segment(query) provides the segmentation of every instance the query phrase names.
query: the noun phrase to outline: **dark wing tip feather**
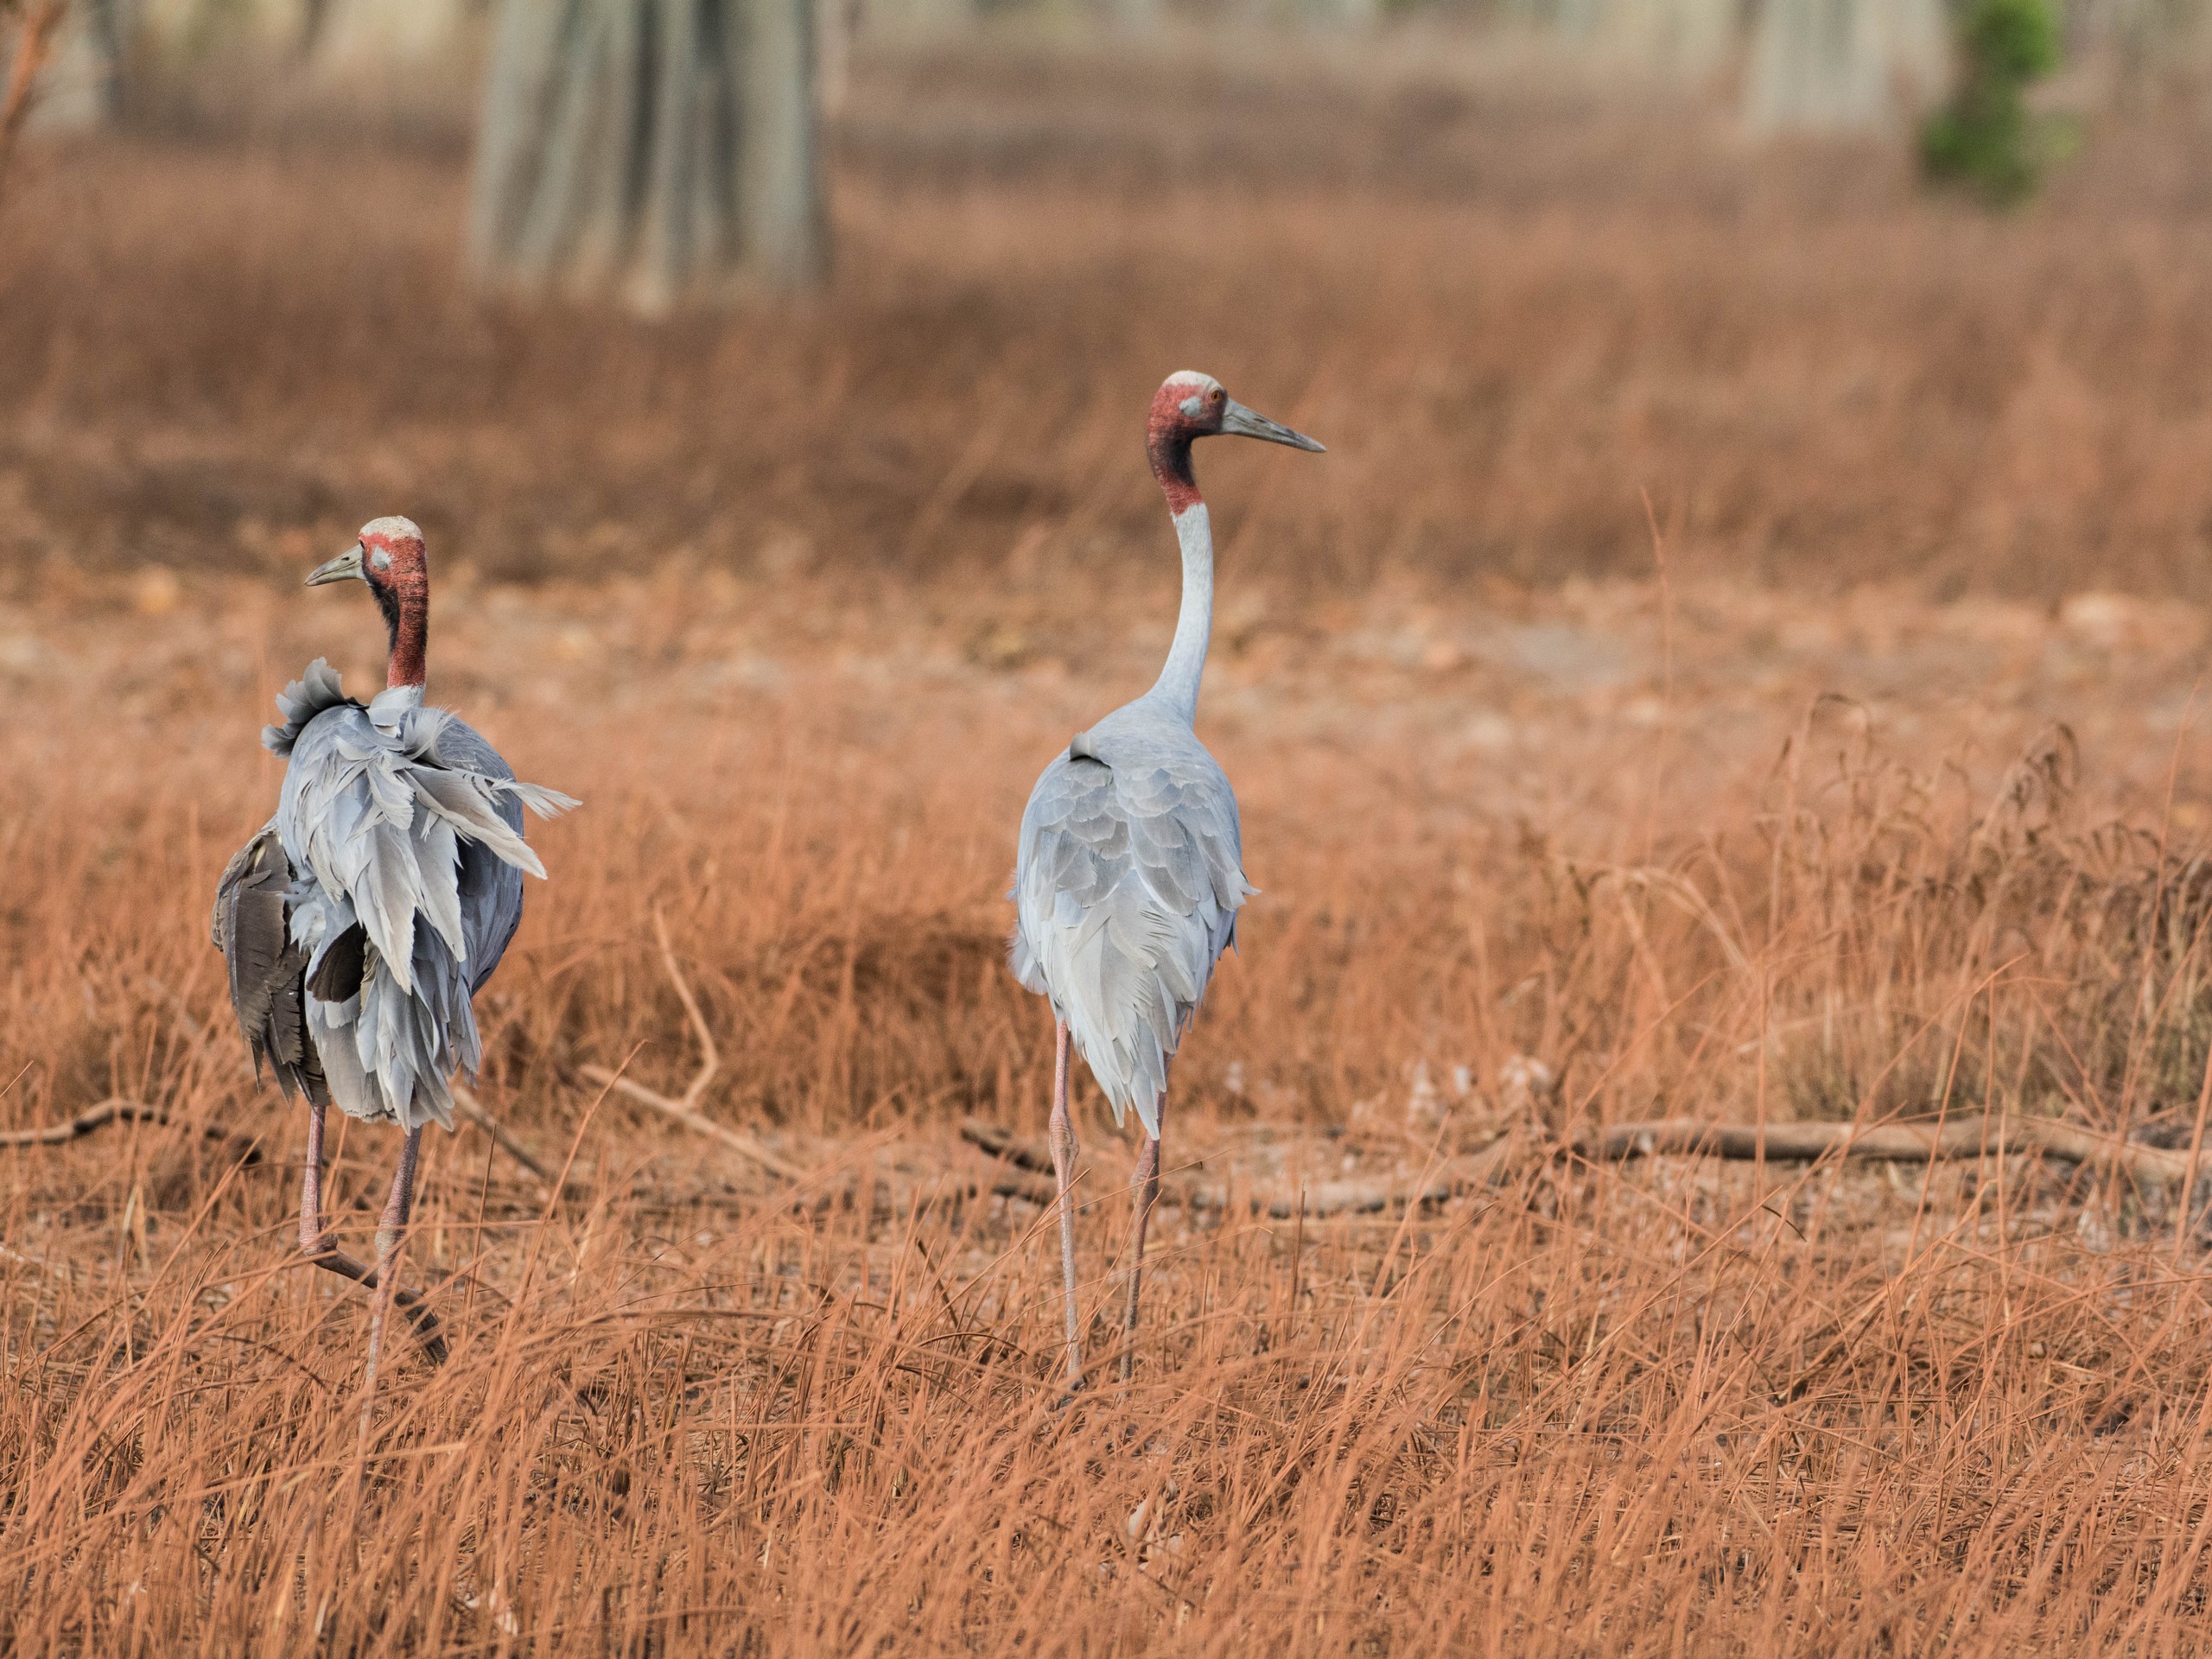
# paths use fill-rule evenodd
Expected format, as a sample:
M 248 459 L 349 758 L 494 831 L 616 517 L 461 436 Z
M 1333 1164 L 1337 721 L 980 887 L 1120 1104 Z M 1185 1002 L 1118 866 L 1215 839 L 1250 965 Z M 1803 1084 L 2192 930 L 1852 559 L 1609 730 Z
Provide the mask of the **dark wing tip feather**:
M 320 1099 L 321 1073 L 306 1033 L 301 998 L 307 961 L 289 937 L 286 902 L 292 873 L 272 825 L 264 827 L 231 860 L 220 879 L 211 926 L 213 941 L 225 956 L 234 1014 L 254 1063 L 257 1082 L 265 1058 L 288 1096 L 296 1085 Z
M 359 993 L 365 968 L 367 936 L 363 925 L 357 921 L 327 944 L 307 981 L 307 988 L 316 999 L 329 1002 L 344 1002 Z

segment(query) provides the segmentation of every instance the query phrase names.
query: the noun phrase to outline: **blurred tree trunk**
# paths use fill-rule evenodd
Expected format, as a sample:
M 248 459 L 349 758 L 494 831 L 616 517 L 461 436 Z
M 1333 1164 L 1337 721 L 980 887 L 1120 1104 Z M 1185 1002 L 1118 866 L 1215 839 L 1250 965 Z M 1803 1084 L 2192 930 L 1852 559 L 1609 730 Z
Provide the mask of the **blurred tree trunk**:
M 1726 64 L 1738 38 L 1741 9 L 1738 0 L 1609 0 L 1603 25 L 1603 38 L 1608 47 L 1630 62 L 1657 73 L 1694 80 L 1715 73 Z
M 860 0 L 815 0 L 816 60 L 817 67 L 817 106 L 821 114 L 833 119 L 843 112 L 849 92 L 851 42 L 857 26 Z
M 12 46 L 8 56 L 9 69 L 4 84 L 0 84 L 0 187 L 3 187 L 15 145 L 33 106 L 35 90 L 53 52 L 66 12 L 66 0 L 29 0 L 11 38 L 0 33 L 0 42 Z M 0 2 L 0 22 L 5 22 L 16 8 Z
M 296 42 L 296 55 L 303 60 L 314 58 L 328 20 L 330 0 L 302 0 Z
M 84 131 L 114 123 L 123 115 L 126 57 L 135 6 L 132 0 L 30 0 L 17 7 L 0 0 L 0 60 L 8 62 L 7 90 L 0 92 L 0 136 L 28 128 L 48 133 Z M 21 14 L 11 34 L 8 20 Z
M 1942 0 L 1764 0 L 1753 39 L 1745 110 L 1746 123 L 1755 130 L 1875 130 L 1925 107 L 1940 96 L 1948 79 L 1948 39 Z
M 81 106 L 72 124 L 83 128 L 113 124 L 124 114 L 126 77 L 136 0 L 77 0 L 73 8 L 74 34 L 65 46 L 63 66 L 77 83 L 72 90 Z
M 798 287 L 820 280 L 829 262 L 815 105 L 814 0 L 503 0 L 494 44 L 476 171 L 471 257 L 482 281 L 523 290 L 612 294 L 639 310 L 656 314 L 688 297 L 720 298 L 747 286 Z

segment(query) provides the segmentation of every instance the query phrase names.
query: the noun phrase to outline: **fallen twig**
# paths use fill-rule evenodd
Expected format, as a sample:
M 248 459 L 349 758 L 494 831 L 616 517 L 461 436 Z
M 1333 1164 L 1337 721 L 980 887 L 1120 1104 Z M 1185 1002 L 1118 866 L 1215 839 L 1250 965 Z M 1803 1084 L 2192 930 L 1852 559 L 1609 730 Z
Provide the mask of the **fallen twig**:
M 1001 1169 L 986 1177 L 955 1177 L 967 1182 L 971 1188 L 988 1185 L 988 1190 L 995 1196 L 1021 1199 L 1040 1206 L 1048 1206 L 1057 1202 L 1058 1191 L 1055 1181 L 1018 1170 Z
M 1304 1188 L 1296 1197 L 1254 1198 L 1255 1211 L 1262 1205 L 1270 1218 L 1321 1217 L 1341 1214 L 1382 1213 L 1402 1207 L 1441 1205 L 1465 1193 L 1496 1185 L 1516 1156 L 1530 1150 L 1528 1143 L 1509 1135 L 1471 1155 L 1451 1160 L 1436 1166 L 1418 1187 L 1385 1182 L 1331 1181 Z
M 1018 1198 L 1045 1207 L 1058 1201 L 1057 1181 L 1048 1153 L 1042 1147 L 1020 1140 L 1006 1128 L 972 1117 L 963 1120 L 957 1129 L 961 1138 L 995 1160 L 1015 1167 L 998 1172 L 988 1188 L 996 1196 Z M 1037 1173 L 1054 1179 L 1036 1179 Z
M 1038 1179 L 1039 1175 L 1053 1178 L 1052 1165 L 1044 1149 L 1017 1139 L 1009 1129 L 971 1117 L 958 1126 L 961 1138 L 999 1161 L 1016 1166 L 998 1172 L 988 1188 L 995 1196 L 1019 1198 L 1044 1207 L 1058 1202 L 1057 1179 Z
M 1578 1135 L 1563 1144 L 1509 1135 L 1480 1152 L 1441 1164 L 1416 1186 L 1391 1179 L 1325 1181 L 1291 1193 L 1254 1193 L 1250 1208 L 1274 1218 L 1385 1212 L 1409 1205 L 1439 1205 L 1479 1188 L 1496 1185 L 1516 1164 L 1538 1164 L 1568 1152 L 1592 1161 L 1621 1161 L 1653 1156 L 1699 1156 L 1802 1163 L 1834 1157 L 1850 1161 L 1923 1162 L 2034 1153 L 2071 1163 L 2113 1166 L 2142 1180 L 2178 1185 L 2190 1176 L 2187 1153 L 2141 1145 L 2052 1119 L 1974 1117 L 1943 1124 L 1889 1124 L 1868 1128 L 1848 1123 L 1791 1122 L 1758 1127 L 1674 1119 L 1620 1124 Z M 996 1158 L 1027 1170 L 1051 1169 L 1046 1149 L 996 1125 L 970 1118 L 960 1124 L 960 1137 Z M 1225 1196 L 1215 1190 L 1172 1185 L 1161 1192 L 1160 1201 L 1199 1209 L 1224 1207 Z
M 2187 1154 L 2131 1142 L 2053 1119 L 1974 1117 L 1943 1124 L 1891 1124 L 1868 1128 L 1846 1122 L 1791 1122 L 1758 1127 L 1675 1119 L 1622 1124 L 1575 1136 L 1570 1146 L 1574 1154 L 1593 1160 L 1611 1161 L 1658 1155 L 1708 1155 L 1731 1160 L 1811 1162 L 1834 1155 L 1850 1161 L 1921 1162 L 2037 1152 L 2069 1162 L 2113 1165 L 2137 1177 L 2178 1184 L 2189 1175 Z
M 653 1108 L 696 1132 L 718 1141 L 762 1167 L 788 1180 L 805 1179 L 808 1171 L 785 1160 L 752 1135 L 726 1128 L 677 1101 L 597 1065 L 586 1065 L 579 1068 L 584 1077 Z
M 662 915 L 657 909 L 653 919 L 664 963 L 698 1039 L 702 1053 L 702 1065 L 681 1098 L 666 1096 L 601 1066 L 586 1065 L 578 1069 L 589 1080 L 652 1108 L 696 1132 L 718 1141 L 760 1166 L 791 1181 L 804 1180 L 810 1173 L 780 1156 L 753 1136 L 720 1125 L 697 1110 L 697 1103 L 719 1069 L 719 1053 L 705 1019 L 676 960 Z
M 931 1198 L 972 1198 L 984 1193 L 1020 1200 L 1046 1207 L 1057 1201 L 1056 1184 L 1016 1171 L 981 1172 L 945 1168 L 940 1171 L 897 1171 L 879 1173 L 870 1183 L 890 1193 L 894 1214 L 902 1198 L 911 1204 L 927 1193 Z
M 1043 1146 L 1018 1139 L 1010 1129 L 970 1116 L 961 1122 L 958 1130 L 961 1139 L 995 1158 L 1033 1172 L 1049 1175 L 1055 1173 L 1047 1151 Z
M 161 1109 L 144 1103 L 115 1096 L 93 1105 L 66 1122 L 42 1128 L 0 1133 L 0 1147 L 64 1144 L 118 1122 L 145 1122 L 168 1125 L 180 1122 Z M 242 1162 L 258 1162 L 261 1157 L 258 1141 L 211 1124 L 186 1125 L 208 1141 L 238 1146 Z
M 1528 1151 L 1527 1144 L 1506 1137 L 1475 1154 L 1441 1164 L 1417 1188 L 1390 1181 L 1330 1181 L 1306 1187 L 1293 1194 L 1255 1192 L 1248 1199 L 1251 1211 L 1276 1218 L 1382 1212 L 1402 1206 L 1440 1204 L 1473 1188 L 1492 1185 L 1516 1153 Z M 993 1156 L 1025 1170 L 1051 1172 L 1049 1151 L 1038 1143 L 1021 1140 L 1002 1127 L 969 1117 L 958 1127 L 961 1138 Z M 1199 1210 L 1226 1208 L 1226 1192 L 1173 1179 L 1162 1187 L 1158 1202 Z M 1007 1175 L 993 1191 L 1045 1204 L 1055 1200 L 1057 1189 L 1041 1182 L 1027 1184 Z

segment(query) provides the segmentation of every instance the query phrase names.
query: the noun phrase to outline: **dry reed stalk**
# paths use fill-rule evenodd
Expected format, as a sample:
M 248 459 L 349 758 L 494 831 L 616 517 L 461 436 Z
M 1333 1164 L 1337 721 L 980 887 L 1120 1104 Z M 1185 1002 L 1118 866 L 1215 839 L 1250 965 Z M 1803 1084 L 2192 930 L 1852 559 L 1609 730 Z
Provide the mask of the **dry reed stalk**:
M 454 1101 L 463 1116 L 486 1131 L 500 1148 L 531 1173 L 548 1190 L 555 1189 L 560 1179 L 521 1139 L 483 1107 L 472 1090 L 455 1082 L 452 1090 Z
M 155 1644 L 396 1643 L 427 1652 L 581 1639 L 706 1654 L 800 1622 L 850 1642 L 925 1651 L 1191 1650 L 1271 1631 L 1287 1649 L 1594 1652 L 1676 1621 L 1689 1648 L 1746 1651 L 1779 1619 L 1855 1651 L 1852 1607 L 1881 1602 L 1891 1629 L 1952 1630 L 1947 1584 L 1983 1586 L 1953 1651 L 2125 1651 L 2133 1622 L 2177 1632 L 2207 1574 L 2189 1548 L 2202 1459 L 2175 1431 L 2202 1395 L 2193 1257 L 2177 1268 L 2150 1184 L 2120 1206 L 2031 1158 L 1931 1168 L 1927 1233 L 1906 1260 L 1893 1250 L 1918 1206 L 1862 1160 L 1777 1175 L 1713 1159 L 1578 1162 L 1545 1115 L 1581 1100 L 1628 1150 L 1657 1096 L 1710 1123 L 1745 1109 L 1764 951 L 1795 963 L 1770 999 L 1769 1071 L 1790 1111 L 1847 1098 L 1872 1118 L 1991 1065 L 2006 1145 L 2055 1065 L 2090 1113 L 2192 1030 L 2195 888 L 2100 842 L 1982 834 L 1986 812 L 1928 807 L 1904 764 L 1866 753 L 1831 791 L 1810 761 L 1776 876 L 1758 785 L 1708 791 L 1703 809 L 1750 850 L 1687 858 L 1660 836 L 1643 865 L 1504 843 L 1456 886 L 1395 741 L 1340 751 L 1248 726 L 1236 757 L 1268 888 L 1186 1050 L 1178 1141 L 1205 1163 L 1170 1182 L 1154 1325 L 1126 1408 L 1051 1409 L 1057 1272 L 1021 1149 L 1041 1117 L 1035 1006 L 1004 981 L 995 893 L 1032 753 L 1067 722 L 1049 698 L 1010 712 L 988 677 L 902 698 L 823 672 L 776 722 L 690 712 L 575 731 L 575 696 L 485 715 L 517 760 L 607 806 L 540 836 L 551 872 L 486 1004 L 486 1075 L 518 1138 L 598 1161 L 587 1205 L 431 1154 L 410 1248 L 427 1273 L 483 1292 L 440 1364 L 398 1374 L 358 1493 L 347 1376 L 359 1334 L 281 1251 L 289 1184 L 207 1171 L 150 1141 L 118 1159 L 88 1139 L 22 1160 L 0 1193 L 0 1339 L 18 1386 L 0 1395 L 0 1456 L 17 1497 L 0 1533 L 4 1638 L 22 1651 L 145 1635 Z M 12 899 L 0 1055 L 29 1121 L 125 1089 L 186 1121 L 251 1128 L 243 1066 L 190 1033 L 223 1029 L 199 899 L 271 780 L 173 734 L 208 710 L 249 734 L 261 701 L 251 679 L 137 724 L 83 733 L 78 767 L 38 766 L 42 720 L 0 733 L 0 767 L 31 783 L 0 854 L 34 880 Z M 569 1058 L 705 1028 L 712 1088 L 865 1147 L 895 1129 L 900 1160 L 872 1184 L 734 1192 L 699 1166 L 691 1126 L 613 1134 L 575 1113 Z M 2124 1053 L 2098 1058 L 2107 957 L 2150 964 L 2159 983 Z M 1459 1053 L 1475 1087 L 1415 1136 L 1406 1057 Z M 2039 976 L 1984 994 L 1992 911 L 2039 944 Z M 332 1170 L 334 1214 L 383 1173 L 359 1125 Z M 1852 1132 L 1775 1113 L 1767 1150 L 1823 1150 Z M 491 667 L 541 637 L 473 635 L 464 605 L 446 634 Z M 1545 1054 L 1558 1083 L 1511 1103 L 1514 1051 Z M 635 956 L 636 910 L 683 895 L 683 917 Z M 994 1121 L 969 1141 L 1015 1156 L 982 1172 L 955 1138 L 969 1102 Z M 1098 1262 L 1122 1211 L 1110 1191 L 1077 1219 Z M 830 735 L 865 724 L 882 742 L 874 763 L 847 766 Z M 168 674 L 153 624 L 124 627 L 144 675 Z M 1369 801 L 1355 841 L 1331 830 L 1327 802 Z M 962 753 L 963 788 L 939 791 L 927 757 Z M 1980 1135 L 1979 1109 L 1945 1126 L 1943 1149 Z M 1948 1564 L 1900 1583 L 1899 1559 Z
M 795 1182 L 805 1179 L 809 1173 L 782 1157 L 753 1136 L 715 1123 L 697 1109 L 698 1103 L 720 1068 L 720 1057 L 710 1030 L 676 961 L 663 916 L 656 908 L 653 920 L 663 962 L 702 1050 L 700 1067 L 681 1098 L 666 1096 L 604 1067 L 587 1064 L 578 1068 L 587 1078 L 650 1106 L 689 1129 L 718 1141 L 770 1173 Z

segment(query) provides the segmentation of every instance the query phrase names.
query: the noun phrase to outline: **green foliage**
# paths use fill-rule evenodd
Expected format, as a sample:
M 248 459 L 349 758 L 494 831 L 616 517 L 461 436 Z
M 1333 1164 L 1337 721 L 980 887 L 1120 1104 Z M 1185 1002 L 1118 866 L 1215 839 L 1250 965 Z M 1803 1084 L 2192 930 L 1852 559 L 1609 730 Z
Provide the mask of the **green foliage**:
M 2045 168 L 2071 147 L 2072 130 L 2066 123 L 2028 111 L 2024 96 L 2025 86 L 2057 67 L 2060 54 L 2057 16 L 2049 0 L 1967 0 L 1958 30 L 1962 71 L 1951 102 L 1929 118 L 1920 137 L 1923 164 L 1929 177 L 1972 188 L 1996 206 L 2012 206 L 2033 194 Z
M 2059 46 L 2057 18 L 2044 0 L 1977 0 L 1966 15 L 1961 39 L 1971 66 L 1990 78 L 2004 78 L 2017 86 L 2048 74 L 2059 66 Z

